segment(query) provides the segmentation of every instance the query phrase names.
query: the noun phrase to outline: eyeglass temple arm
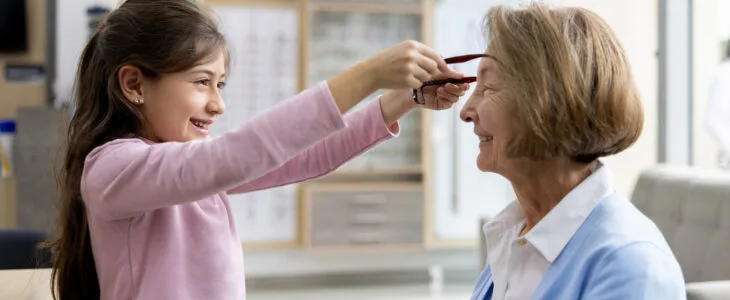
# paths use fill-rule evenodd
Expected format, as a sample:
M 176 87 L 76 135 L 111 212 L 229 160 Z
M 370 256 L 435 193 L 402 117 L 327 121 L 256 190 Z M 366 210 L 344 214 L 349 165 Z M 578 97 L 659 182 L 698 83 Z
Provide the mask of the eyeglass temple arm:
M 472 54 L 470 55 L 466 55 L 453 57 L 447 58 L 444 60 L 447 64 L 462 63 L 476 58 L 487 57 L 492 57 L 486 54 Z
M 476 81 L 477 77 L 464 77 L 462 78 L 448 78 L 439 80 L 427 81 L 423 83 L 423 86 L 440 85 L 451 83 L 453 84 L 457 84 L 470 83 Z

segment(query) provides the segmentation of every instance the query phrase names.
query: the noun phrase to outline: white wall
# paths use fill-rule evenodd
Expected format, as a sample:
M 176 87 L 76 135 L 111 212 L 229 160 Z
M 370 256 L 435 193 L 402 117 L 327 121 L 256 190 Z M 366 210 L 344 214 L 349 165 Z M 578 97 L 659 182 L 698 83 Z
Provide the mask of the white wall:
M 455 107 L 449 110 L 434 113 L 432 128 L 433 136 L 431 140 L 433 149 L 434 184 L 433 188 L 434 236 L 437 240 L 453 240 L 476 239 L 479 233 L 478 224 L 482 216 L 496 214 L 509 202 L 515 199 L 511 186 L 507 180 L 497 174 L 480 172 L 475 165 L 478 152 L 478 140 L 473 131 L 473 125 L 464 123 L 459 118 L 459 112 L 465 101 L 460 101 Z M 487 47 L 482 34 L 481 24 L 490 7 L 500 4 L 516 4 L 521 0 L 445 0 L 437 2 L 434 11 L 434 48 L 446 57 L 474 53 L 483 53 Z M 478 59 L 468 63 L 452 66 L 457 70 L 468 76 L 475 76 L 478 65 Z M 469 93 L 461 99 L 468 99 Z
M 715 168 L 717 164 L 717 157 L 719 148 L 717 143 L 708 132 L 705 126 L 706 105 L 708 101 L 710 84 L 717 66 L 721 60 L 723 55 L 722 40 L 730 38 L 730 0 L 694 0 L 693 44 L 693 73 L 694 77 L 693 84 L 693 139 L 693 157 L 695 166 L 706 168 Z
M 54 89 L 55 93 L 58 97 L 57 101 L 67 101 L 70 97 L 78 60 L 82 50 L 86 43 L 88 35 L 86 11 L 88 7 L 96 5 L 112 8 L 116 7 L 118 0 L 57 0 L 56 41 L 56 63 L 57 77 Z

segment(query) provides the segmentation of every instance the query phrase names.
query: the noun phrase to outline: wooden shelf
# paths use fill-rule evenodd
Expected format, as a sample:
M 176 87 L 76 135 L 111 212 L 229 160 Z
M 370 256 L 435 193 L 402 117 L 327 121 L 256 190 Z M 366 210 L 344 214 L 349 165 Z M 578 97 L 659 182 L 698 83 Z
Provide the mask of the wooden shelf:
M 315 253 L 358 253 L 379 252 L 388 251 L 399 252 L 422 251 L 426 249 L 425 244 L 396 244 L 374 245 L 362 244 L 364 245 L 350 246 L 330 246 L 304 247 L 304 251 Z
M 248 7 L 254 7 L 277 8 L 291 8 L 296 9 L 301 6 L 301 0 L 205 0 L 204 3 L 210 6 L 232 6 L 239 7 L 243 6 Z
M 327 5 L 338 5 L 342 4 L 361 5 L 388 7 L 394 5 L 407 6 L 420 7 L 424 4 L 422 0 L 309 0 L 312 4 Z
M 327 183 L 329 182 L 322 183 L 318 182 L 314 183 L 303 183 L 302 194 L 305 200 L 311 192 L 320 191 L 344 191 L 361 192 L 370 187 L 377 186 L 379 191 L 390 191 L 413 190 L 418 190 L 422 188 L 421 183 L 397 182 L 387 182 L 383 181 L 379 182 L 353 183 Z
M 424 170 L 419 166 L 412 166 L 414 167 L 392 168 L 374 168 L 370 169 L 364 168 L 351 168 L 338 170 L 330 174 L 319 179 L 313 180 L 313 182 L 321 183 L 319 182 L 342 184 L 358 182 L 363 183 L 370 182 L 368 183 L 386 181 L 422 184 L 422 180 L 424 176 Z
M 373 168 L 346 168 L 340 169 L 334 172 L 333 171 L 333 175 L 366 175 L 364 176 L 373 175 L 420 175 L 424 172 L 421 166 L 412 166 L 408 167 L 403 167 L 389 168 L 385 167 Z
M 242 246 L 245 251 L 252 250 L 275 249 L 279 249 L 296 248 L 300 245 L 298 241 L 276 241 L 272 242 L 242 242 Z
M 323 11 L 346 12 L 371 13 L 380 14 L 404 14 L 419 15 L 423 12 L 421 6 L 405 5 L 401 5 L 395 4 L 386 6 L 370 4 L 352 3 L 312 3 L 310 7 L 311 11 Z

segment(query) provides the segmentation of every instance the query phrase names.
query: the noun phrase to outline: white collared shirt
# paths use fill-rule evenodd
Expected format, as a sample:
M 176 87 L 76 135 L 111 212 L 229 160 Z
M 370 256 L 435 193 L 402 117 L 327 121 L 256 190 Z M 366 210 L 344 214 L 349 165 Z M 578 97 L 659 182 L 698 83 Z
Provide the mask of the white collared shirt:
M 486 239 L 488 260 L 492 271 L 494 286 L 492 300 L 504 300 L 529 299 L 537 288 L 552 263 L 557 257 L 599 201 L 613 191 L 612 173 L 598 160 L 591 168 L 592 173 L 571 191 L 539 222 L 523 237 L 518 237 L 525 225 L 525 217 L 519 202 L 515 201 L 508 206 L 483 228 Z

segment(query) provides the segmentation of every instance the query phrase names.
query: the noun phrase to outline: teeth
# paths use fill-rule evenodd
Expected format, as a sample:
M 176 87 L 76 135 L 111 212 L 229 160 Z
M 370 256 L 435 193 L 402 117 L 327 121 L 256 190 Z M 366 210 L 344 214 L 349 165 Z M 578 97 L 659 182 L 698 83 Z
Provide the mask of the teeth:
M 483 142 L 491 141 L 493 140 L 493 136 L 479 136 L 480 141 L 485 141 Z
M 207 129 L 208 128 L 208 124 L 203 123 L 198 121 L 192 121 L 192 122 L 195 126 L 203 129 Z

